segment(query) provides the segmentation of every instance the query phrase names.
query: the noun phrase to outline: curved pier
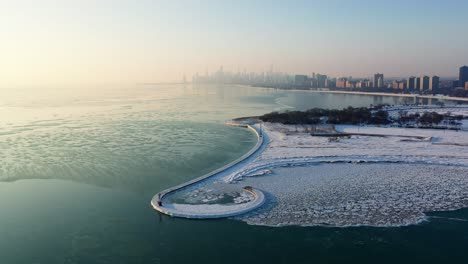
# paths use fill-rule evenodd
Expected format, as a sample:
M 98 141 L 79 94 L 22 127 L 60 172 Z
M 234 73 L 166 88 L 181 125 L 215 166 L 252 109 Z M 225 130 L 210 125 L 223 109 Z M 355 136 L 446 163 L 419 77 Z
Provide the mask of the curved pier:
M 265 201 L 265 197 L 262 191 L 249 187 L 242 189 L 254 196 L 253 200 L 243 204 L 233 205 L 189 205 L 185 207 L 182 205 L 177 205 L 167 202 L 166 196 L 180 191 L 212 178 L 225 176 L 238 170 L 257 157 L 264 149 L 268 143 L 268 137 L 255 127 L 247 124 L 233 122 L 227 124 L 234 126 L 244 127 L 252 131 L 256 135 L 258 140 L 255 146 L 247 153 L 238 159 L 212 172 L 180 185 L 167 189 L 156 194 L 151 200 L 151 204 L 154 209 L 164 214 L 176 217 L 199 219 L 207 219 L 228 217 L 246 213 L 261 206 Z
M 190 209 L 186 207 L 182 208 L 173 204 L 169 204 L 164 206 L 159 206 L 153 199 L 151 203 L 154 209 L 162 213 L 170 216 L 183 218 L 194 219 L 209 219 L 222 218 L 234 216 L 246 213 L 255 209 L 263 205 L 265 201 L 265 197 L 262 191 L 253 188 L 249 189 L 244 188 L 243 190 L 248 192 L 254 196 L 254 199 L 244 204 L 231 206 L 227 205 L 189 205 Z

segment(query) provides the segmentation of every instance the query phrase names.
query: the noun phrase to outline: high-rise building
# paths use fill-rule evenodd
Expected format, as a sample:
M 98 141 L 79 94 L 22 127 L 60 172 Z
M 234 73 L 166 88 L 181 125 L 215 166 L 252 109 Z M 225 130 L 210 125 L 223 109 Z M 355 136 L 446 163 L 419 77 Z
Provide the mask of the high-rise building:
M 313 78 L 311 79 L 310 80 L 312 89 L 313 88 L 318 88 L 318 84 L 317 79 Z
M 336 87 L 339 88 L 346 88 L 347 80 L 347 78 L 341 78 L 337 79 L 336 83 Z
M 414 89 L 416 90 L 420 90 L 420 79 L 418 76 L 416 79 L 415 77 L 414 85 Z
M 329 88 L 336 88 L 336 79 L 328 79 L 327 77 L 326 83 L 326 87 Z
M 349 80 L 346 82 L 346 88 L 353 89 L 355 88 L 355 83 Z
M 377 84 L 377 85 L 379 88 L 383 88 L 384 87 L 384 83 L 383 78 L 379 78 Z
M 308 87 L 310 86 L 310 82 L 308 76 L 304 75 L 295 75 L 295 85 L 297 86 L 304 87 Z
M 317 87 L 320 88 L 325 88 L 326 86 L 327 75 L 316 74 L 317 83 Z
M 365 80 L 361 80 L 356 83 L 356 88 L 360 88 L 363 89 L 368 87 L 369 80 L 363 79 Z
M 399 89 L 402 90 L 406 90 L 407 88 L 407 83 L 403 81 L 399 83 Z
M 394 80 L 392 84 L 392 87 L 393 89 L 406 90 L 407 84 L 405 80 L 397 81 L 399 80 Z
M 468 66 L 462 66 L 461 68 L 460 66 L 459 77 L 459 81 L 458 83 L 460 87 L 463 87 L 466 82 L 468 82 Z
M 465 90 L 468 91 L 468 82 L 466 82 L 465 85 Z
M 413 90 L 415 89 L 415 81 L 416 77 L 412 76 L 408 78 L 407 83 L 407 88 L 412 91 Z
M 420 80 L 420 84 L 419 89 L 420 91 L 424 91 L 429 89 L 429 84 L 430 78 L 427 76 L 423 76 L 419 78 Z
M 437 76 L 432 76 L 430 79 L 429 86 L 429 90 L 433 92 L 437 92 L 439 89 L 440 78 Z
M 384 86 L 384 75 L 379 73 L 378 73 L 374 75 L 374 88 L 383 88 Z

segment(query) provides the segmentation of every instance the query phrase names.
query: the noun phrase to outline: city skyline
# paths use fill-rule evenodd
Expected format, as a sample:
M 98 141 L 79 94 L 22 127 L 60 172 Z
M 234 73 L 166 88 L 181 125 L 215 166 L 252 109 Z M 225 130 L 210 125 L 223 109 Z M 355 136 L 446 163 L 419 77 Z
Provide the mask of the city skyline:
M 335 79 L 339 78 L 358 79 L 356 80 L 363 79 L 372 80 L 375 82 L 376 75 L 380 75 L 385 73 L 379 73 L 370 72 L 364 75 L 354 76 L 345 73 L 340 75 L 330 75 L 325 72 L 313 71 L 312 69 L 309 73 L 299 72 L 286 72 L 279 70 L 273 70 L 273 65 L 270 65 L 269 69 L 266 69 L 258 72 L 254 71 L 250 71 L 244 68 L 242 70 L 239 66 L 237 70 L 225 69 L 223 65 L 222 65 L 218 67 L 218 69 L 209 71 L 207 68 L 204 72 L 198 71 L 194 73 L 193 78 L 200 77 L 208 77 L 213 76 L 221 72 L 225 74 L 232 75 L 266 75 L 270 74 L 279 75 L 289 75 L 287 76 L 301 75 L 309 77 L 314 79 L 319 78 L 316 76 L 323 76 L 327 78 Z M 443 79 L 450 80 L 459 80 L 463 69 L 468 69 L 468 65 L 457 66 L 455 71 L 450 75 L 440 76 L 442 75 L 434 74 L 406 73 L 400 76 L 388 76 L 385 74 L 385 79 L 395 80 L 399 80 L 408 78 L 418 78 L 426 76 L 435 76 Z M 182 78 L 184 78 L 187 76 L 183 73 Z M 464 71 L 468 72 L 467 70 Z
M 345 72 L 336 75 L 321 71 L 312 69 L 308 71 L 293 72 L 283 71 L 280 69 L 271 71 L 271 67 L 275 69 L 274 65 L 271 65 L 262 69 L 258 71 L 252 71 L 246 68 L 238 67 L 234 69 L 225 68 L 224 65 L 221 65 L 216 68 L 210 69 L 206 69 L 194 72 L 193 76 L 197 75 L 201 76 L 214 74 L 219 71 L 220 68 L 223 68 L 223 72 L 234 74 L 240 73 L 242 74 L 246 73 L 248 74 L 252 73 L 259 74 L 273 72 L 273 73 L 295 75 L 297 74 L 302 75 L 306 75 L 310 77 L 314 74 L 324 74 L 330 77 L 338 78 L 347 76 L 348 77 L 352 77 L 356 79 L 373 79 L 376 72 L 372 72 L 372 71 L 359 75 L 352 76 L 352 75 Z M 400 75 L 389 75 L 385 74 L 387 78 L 393 79 L 414 77 L 418 77 L 428 75 L 439 75 L 438 73 L 426 74 L 421 73 L 417 72 L 407 72 Z M 454 79 L 459 79 L 459 71 L 460 67 L 468 67 L 468 66 L 464 65 L 458 65 L 451 68 L 455 69 L 451 73 L 444 75 L 440 75 L 441 78 Z M 179 81 L 186 73 L 181 73 L 178 80 L 174 81 Z
M 407 78 L 393 77 L 385 78 L 385 73 L 376 73 L 370 78 L 357 77 L 331 76 L 325 74 L 312 72 L 312 74 L 291 74 L 273 71 L 273 66 L 268 71 L 259 73 L 243 71 L 238 70 L 237 72 L 225 71 L 222 66 L 214 73 L 205 72 L 203 76 L 198 73 L 192 77 L 192 82 L 196 84 L 230 84 L 245 85 L 265 87 L 287 89 L 301 89 L 301 90 L 326 88 L 329 89 L 340 89 L 373 92 L 379 92 L 386 91 L 392 93 L 399 93 L 451 95 L 459 97 L 466 97 L 468 89 L 468 66 L 461 66 L 459 69 L 459 77 L 443 78 L 437 75 L 421 75 L 418 77 L 410 74 Z M 182 83 L 186 83 L 185 75 Z
M 183 75 L 191 76 L 198 72 L 202 75 L 205 70 L 213 72 L 221 65 L 233 71 L 239 68 L 255 72 L 267 71 L 272 64 L 276 70 L 292 74 L 309 74 L 313 72 L 320 72 L 335 76 L 350 76 L 369 77 L 375 72 L 384 72 L 386 76 L 433 75 L 444 77 L 454 77 L 460 65 L 466 64 L 468 60 L 468 36 L 461 34 L 467 19 L 462 15 L 455 15 L 457 10 L 468 10 L 468 3 L 453 0 L 443 1 L 425 1 L 423 5 L 418 1 L 406 1 L 378 2 L 365 0 L 353 1 L 296 1 L 292 4 L 279 1 L 238 1 L 229 3 L 222 1 L 169 1 L 67 1 L 47 0 L 33 2 L 21 0 L 0 2 L 0 19 L 3 35 L 0 45 L 0 86 L 66 83 L 131 83 L 180 81 Z

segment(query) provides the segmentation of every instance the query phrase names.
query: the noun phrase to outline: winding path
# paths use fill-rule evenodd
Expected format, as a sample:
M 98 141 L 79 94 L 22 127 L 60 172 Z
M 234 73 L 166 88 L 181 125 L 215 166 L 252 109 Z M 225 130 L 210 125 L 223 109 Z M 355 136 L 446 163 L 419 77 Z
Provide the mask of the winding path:
M 212 180 L 219 179 L 239 170 L 259 156 L 264 150 L 269 142 L 269 137 L 254 125 L 250 125 L 236 122 L 228 123 L 228 125 L 244 127 L 252 131 L 258 138 L 256 145 L 247 153 L 238 159 L 212 172 L 190 181 L 182 184 L 162 191 L 156 194 L 151 200 L 151 204 L 154 209 L 164 214 L 176 217 L 198 219 L 223 218 L 243 214 L 255 209 L 263 205 L 265 201 L 265 197 L 262 191 L 254 188 L 244 188 L 243 190 L 253 195 L 254 199 L 246 203 L 235 205 L 183 205 L 173 204 L 168 201 L 168 196 L 175 193 L 202 183 Z

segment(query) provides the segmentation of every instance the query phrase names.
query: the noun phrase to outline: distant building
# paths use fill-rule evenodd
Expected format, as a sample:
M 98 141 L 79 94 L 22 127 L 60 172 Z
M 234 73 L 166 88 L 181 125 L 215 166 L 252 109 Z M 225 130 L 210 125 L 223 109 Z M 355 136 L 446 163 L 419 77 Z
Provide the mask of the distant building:
M 465 85 L 465 90 L 468 91 L 468 82 L 466 82 Z
M 420 82 L 421 84 L 420 79 L 418 76 L 416 79 L 415 77 L 414 88 L 416 90 L 420 90 Z
M 311 80 L 310 78 L 310 83 L 312 88 L 318 88 L 318 84 L 317 79 L 313 78 Z
M 368 88 L 368 86 L 369 80 L 368 80 L 364 79 L 366 80 L 361 80 L 356 83 L 356 88 L 365 89 L 363 88 Z
M 347 82 L 347 78 L 338 78 L 336 82 L 336 87 L 339 88 L 346 88 Z
M 400 82 L 399 87 L 400 90 L 406 90 L 407 88 L 407 83 L 405 81 L 401 81 L 403 82 Z
M 420 84 L 419 89 L 421 91 L 425 91 L 429 89 L 429 85 L 430 79 L 428 76 L 423 76 L 418 79 L 420 79 L 420 83 L 418 84 Z
M 328 79 L 327 77 L 326 83 L 326 87 L 329 88 L 335 88 L 336 86 L 336 79 Z
M 301 87 L 310 87 L 310 82 L 308 76 L 304 75 L 295 75 L 295 85 Z
M 327 75 L 316 74 L 317 86 L 319 88 L 323 88 L 327 87 L 326 84 L 327 79 Z
M 468 82 L 468 66 L 462 66 L 461 68 L 460 66 L 459 76 L 459 80 L 458 85 L 461 87 L 463 87 L 466 82 Z
M 374 75 L 374 88 L 383 88 L 384 86 L 384 75 L 379 73 L 378 73 Z
M 407 89 L 409 89 L 411 91 L 415 90 L 416 87 L 415 86 L 416 82 L 415 81 L 416 77 L 412 76 L 408 78 L 407 83 Z
M 402 81 L 395 80 L 394 82 L 393 80 L 392 87 L 393 89 L 406 90 L 407 85 L 405 84 L 407 84 L 405 80 L 400 80 Z
M 346 88 L 350 89 L 354 89 L 356 87 L 354 82 L 353 82 L 349 80 L 346 82 Z
M 430 79 L 429 86 L 429 90 L 433 92 L 437 92 L 439 89 L 440 78 L 437 76 L 432 76 Z

